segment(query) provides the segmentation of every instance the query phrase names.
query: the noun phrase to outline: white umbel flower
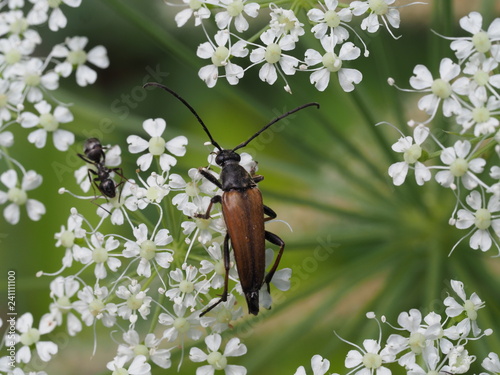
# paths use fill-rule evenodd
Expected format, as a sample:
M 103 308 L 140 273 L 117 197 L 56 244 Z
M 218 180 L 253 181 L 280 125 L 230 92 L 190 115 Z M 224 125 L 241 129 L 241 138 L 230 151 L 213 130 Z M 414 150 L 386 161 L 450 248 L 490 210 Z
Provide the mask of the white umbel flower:
M 62 106 L 57 106 L 52 113 L 52 106 L 45 101 L 35 104 L 35 108 L 39 113 L 39 115 L 29 112 L 25 112 L 20 115 L 19 121 L 24 128 L 30 128 L 37 127 L 39 128 L 28 135 L 28 141 L 33 144 L 38 148 L 42 148 L 45 146 L 48 133 L 52 133 L 54 146 L 60 151 L 67 151 L 69 147 L 74 143 L 75 139 L 74 134 L 66 130 L 60 129 L 59 125 L 73 121 L 73 116 L 67 108 Z
M 4 210 L 4 218 L 11 224 L 18 224 L 20 217 L 20 207 L 24 205 L 26 206 L 27 213 L 29 218 L 34 221 L 38 221 L 46 211 L 45 206 L 37 200 L 29 199 L 27 192 L 40 186 L 42 182 L 42 176 L 32 170 L 24 173 L 21 183 L 19 184 L 17 174 L 15 170 L 11 169 L 2 174 L 0 177 L 0 181 L 9 189 L 8 192 L 0 191 L 0 204 L 10 201 L 11 202 Z
M 166 127 L 166 121 L 160 118 L 155 119 L 148 119 L 143 122 L 143 128 L 151 138 L 148 141 L 136 135 L 132 135 L 126 138 L 129 145 L 129 152 L 134 154 L 142 152 L 146 150 L 150 151 L 137 159 L 137 164 L 143 172 L 148 169 L 151 165 L 154 156 L 159 158 L 160 167 L 164 171 L 169 171 L 177 162 L 176 158 L 166 153 L 166 150 L 176 156 L 183 156 L 185 153 L 185 147 L 187 144 L 187 138 L 183 136 L 178 136 L 169 141 L 165 141 L 162 135 Z
M 75 37 L 66 39 L 65 43 L 55 46 L 52 52 L 52 56 L 59 58 L 65 58 L 65 61 L 59 64 L 55 67 L 55 71 L 64 77 L 68 77 L 76 68 L 76 80 L 78 85 L 83 87 L 92 84 L 97 80 L 97 72 L 85 64 L 90 63 L 102 69 L 109 67 L 109 61 L 105 47 L 101 46 L 93 47 L 88 53 L 84 50 L 88 42 L 88 38 L 84 37 Z
M 197 370 L 197 374 L 214 374 L 215 370 L 224 370 L 226 375 L 244 375 L 248 372 L 245 367 L 237 365 L 232 365 L 228 364 L 228 357 L 242 356 L 248 351 L 245 345 L 241 343 L 239 338 L 233 338 L 227 343 L 225 349 L 221 354 L 220 350 L 222 339 L 219 334 L 213 334 L 206 337 L 205 340 L 208 350 L 208 354 L 196 347 L 191 348 L 189 355 L 191 361 L 196 362 L 208 362 L 208 365 L 201 366 Z

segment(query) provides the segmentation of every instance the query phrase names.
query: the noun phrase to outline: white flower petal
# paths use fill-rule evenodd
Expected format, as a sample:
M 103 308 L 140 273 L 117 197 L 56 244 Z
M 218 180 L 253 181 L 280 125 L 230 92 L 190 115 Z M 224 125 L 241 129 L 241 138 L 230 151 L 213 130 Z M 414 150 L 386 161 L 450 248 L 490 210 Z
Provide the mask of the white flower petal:
M 54 132 L 53 137 L 54 146 L 60 151 L 67 151 L 69 147 L 70 146 L 74 143 L 75 139 L 75 137 L 73 133 L 66 130 L 60 129 L 59 129 Z
M 143 127 L 146 132 L 152 137 L 161 137 L 166 127 L 166 122 L 164 119 L 160 118 L 155 118 L 157 119 L 148 119 L 143 122 Z
M 105 47 L 99 45 L 93 48 L 88 52 L 87 56 L 87 60 L 91 63 L 98 67 L 103 69 L 108 67 L 109 65 L 109 60 L 107 56 L 107 52 Z

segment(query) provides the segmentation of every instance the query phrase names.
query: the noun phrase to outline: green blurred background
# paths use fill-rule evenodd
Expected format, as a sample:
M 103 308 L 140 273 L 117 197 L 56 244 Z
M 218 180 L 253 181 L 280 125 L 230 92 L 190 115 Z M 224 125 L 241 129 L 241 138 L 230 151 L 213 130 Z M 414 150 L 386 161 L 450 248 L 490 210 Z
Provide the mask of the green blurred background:
M 64 8 L 70 25 L 56 34 L 41 30 L 46 46 L 63 41 L 66 36 L 83 35 L 89 38 L 89 47 L 101 44 L 107 48 L 111 66 L 98 72 L 97 84 L 82 89 L 66 79 L 55 95 L 60 100 L 73 103 L 74 123 L 70 125 L 79 140 L 67 154 L 48 147 L 39 151 L 26 141 L 26 129 L 16 131 L 16 159 L 44 176 L 44 184 L 29 196 L 44 202 L 48 211 L 40 222 L 30 222 L 23 211 L 21 222 L 14 227 L 1 221 L 1 273 L 6 276 L 7 269 L 17 270 L 17 312 L 31 311 L 38 317 L 47 310 L 49 278 L 34 278 L 38 270 L 50 272 L 59 268 L 62 251 L 55 248 L 54 234 L 65 224 L 71 206 L 82 212 L 92 214 L 96 206 L 56 192 L 62 186 L 78 192 L 72 172 L 83 164 L 76 156 L 87 136 L 97 136 L 106 144 L 120 143 L 124 152 L 123 165 L 127 176 L 134 176 L 135 161 L 126 151 L 126 137 L 131 134 L 145 135 L 141 125 L 146 118 L 163 117 L 167 122 L 166 139 L 182 134 L 190 138 L 186 157 L 180 158 L 174 172 L 184 174 L 187 169 L 205 165 L 209 149 L 203 145 L 207 138 L 188 110 L 161 90 L 141 90 L 142 83 L 153 80 L 151 71 L 161 72 L 162 82 L 182 95 L 197 110 L 221 146 L 231 147 L 241 142 L 277 115 L 308 101 L 319 101 L 322 110 L 307 109 L 254 141 L 248 149 L 259 163 L 259 173 L 266 177 L 260 185 L 266 203 L 294 228 L 292 233 L 281 223 L 273 223 L 267 228 L 281 236 L 287 244 L 281 267 L 293 267 L 292 289 L 285 294 L 275 291 L 275 303 L 270 311 L 238 321 L 234 329 L 248 347 L 248 354 L 236 361 L 248 368 L 250 374 L 292 374 L 299 365 L 309 366 L 311 355 L 320 354 L 332 361 L 331 371 L 342 372 L 345 354 L 351 349 L 334 336 L 334 330 L 345 339 L 360 344 L 364 338 L 377 338 L 377 326 L 363 317 L 368 310 L 387 317 L 395 324 L 398 313 L 413 308 L 445 314 L 442 303 L 452 278 L 464 281 L 469 294 L 475 290 L 487 304 L 480 327 L 500 328 L 497 319 L 500 313 L 499 263 L 494 248 L 485 254 L 469 250 L 466 241 L 448 258 L 452 246 L 463 234 L 447 224 L 455 200 L 451 192 L 429 183 L 423 189 L 411 183 L 396 189 L 387 175 L 387 167 L 398 159 L 389 148 L 400 135 L 388 127 L 373 127 L 378 121 L 391 121 L 406 132 L 405 121 L 419 115 L 415 106 L 419 96 L 403 94 L 385 83 L 389 75 L 405 88 L 415 64 L 423 63 L 435 71 L 442 57 L 451 56 L 448 43 L 430 32 L 430 28 L 444 35 L 461 35 L 457 19 L 473 10 L 484 11 L 485 23 L 500 15 L 498 1 L 436 1 L 401 9 L 403 27 L 395 32 L 403 37 L 394 41 L 384 29 L 375 36 L 362 35 L 371 52 L 370 58 L 361 58 L 353 64 L 365 77 L 354 93 L 345 94 L 336 81 L 322 94 L 309 84 L 309 73 L 288 77 L 294 94 L 285 93 L 280 82 L 272 87 L 258 80 L 258 68 L 249 70 L 238 86 L 229 86 L 223 79 L 211 90 L 196 76 L 199 68 L 207 63 L 195 56 L 197 46 L 206 40 L 201 29 L 188 26 L 178 30 L 173 19 L 177 8 L 167 7 L 162 1 L 116 0 L 85 0 L 79 9 Z M 105 332 L 99 340 L 98 352 L 82 369 L 81 360 L 92 356 L 92 329 L 69 341 L 59 336 L 60 354 L 46 368 L 50 374 L 100 374 L 114 354 L 115 346 Z M 500 350 L 498 334 L 474 343 L 479 361 L 491 350 Z M 186 358 L 181 373 L 194 373 L 194 368 Z M 306 37 L 302 46 L 319 47 L 313 39 Z

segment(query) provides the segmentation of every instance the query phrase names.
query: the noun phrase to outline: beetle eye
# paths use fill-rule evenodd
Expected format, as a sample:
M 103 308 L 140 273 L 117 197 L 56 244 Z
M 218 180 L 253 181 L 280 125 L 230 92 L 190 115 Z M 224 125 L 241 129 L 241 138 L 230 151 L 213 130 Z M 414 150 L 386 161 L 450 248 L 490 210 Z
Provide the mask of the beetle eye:
M 226 158 L 225 157 L 223 154 L 219 153 L 216 157 L 215 162 L 216 160 L 217 165 L 222 166 Z

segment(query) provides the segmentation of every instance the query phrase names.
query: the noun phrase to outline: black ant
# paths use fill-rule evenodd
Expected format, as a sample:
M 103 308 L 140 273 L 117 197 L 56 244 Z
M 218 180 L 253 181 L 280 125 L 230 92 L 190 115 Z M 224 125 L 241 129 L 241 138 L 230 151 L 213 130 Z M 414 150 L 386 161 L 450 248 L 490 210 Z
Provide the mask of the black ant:
M 123 171 L 121 167 L 109 168 L 105 166 L 105 162 L 106 156 L 104 151 L 106 147 L 102 145 L 99 139 L 95 138 L 90 138 L 85 141 L 83 150 L 85 155 L 77 154 L 81 159 L 95 167 L 97 171 L 88 168 L 88 175 L 89 179 L 105 198 L 116 198 L 116 188 L 123 184 L 122 180 L 118 185 L 110 178 L 110 174 L 114 172 L 120 176 L 123 179 L 127 180 L 123 175 Z M 100 206 L 102 208 L 109 213 L 109 211 Z M 95 178 L 91 178 L 93 174 Z

